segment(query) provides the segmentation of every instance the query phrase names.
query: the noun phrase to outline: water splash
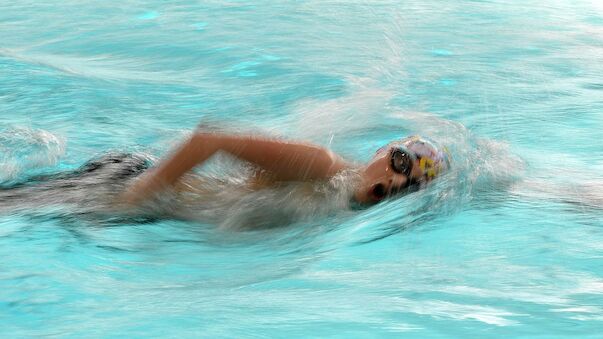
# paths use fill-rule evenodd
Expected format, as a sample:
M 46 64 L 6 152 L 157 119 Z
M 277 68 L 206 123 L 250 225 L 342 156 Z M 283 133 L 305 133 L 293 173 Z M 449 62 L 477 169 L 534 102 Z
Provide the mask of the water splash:
M 64 139 L 47 131 L 34 129 L 23 127 L 6 127 L 0 131 L 0 183 L 15 179 L 27 172 L 31 172 L 35 170 L 56 165 L 65 152 L 65 143 Z

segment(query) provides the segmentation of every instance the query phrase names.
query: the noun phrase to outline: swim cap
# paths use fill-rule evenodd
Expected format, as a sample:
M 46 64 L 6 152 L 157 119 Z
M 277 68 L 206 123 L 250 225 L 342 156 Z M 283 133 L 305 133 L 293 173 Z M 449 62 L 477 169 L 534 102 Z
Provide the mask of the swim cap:
M 402 146 L 416 155 L 419 165 L 423 172 L 427 180 L 431 180 L 441 173 L 449 169 L 450 167 L 450 155 L 447 149 L 444 147 L 440 149 L 431 141 L 426 138 L 414 135 L 391 143 L 388 146 Z

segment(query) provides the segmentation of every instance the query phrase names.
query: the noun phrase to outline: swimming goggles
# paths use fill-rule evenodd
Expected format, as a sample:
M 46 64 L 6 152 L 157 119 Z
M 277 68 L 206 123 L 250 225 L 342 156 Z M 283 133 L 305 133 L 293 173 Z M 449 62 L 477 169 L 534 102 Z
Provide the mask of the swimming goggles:
M 408 151 L 398 147 L 393 147 L 390 152 L 390 164 L 392 168 L 396 173 L 403 174 L 409 177 L 412 171 L 413 165 L 414 160 L 416 160 L 416 156 Z
M 390 151 L 390 165 L 394 172 L 405 175 L 407 178 L 406 184 L 402 188 L 406 188 L 412 185 L 417 183 L 415 179 L 411 177 L 413 166 L 417 159 L 416 155 L 403 148 L 397 147 L 393 147 Z

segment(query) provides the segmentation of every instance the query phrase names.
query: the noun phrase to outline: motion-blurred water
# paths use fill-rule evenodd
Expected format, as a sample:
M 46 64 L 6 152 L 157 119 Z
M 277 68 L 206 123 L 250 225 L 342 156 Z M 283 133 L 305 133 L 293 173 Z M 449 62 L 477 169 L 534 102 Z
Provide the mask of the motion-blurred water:
M 351 160 L 366 162 L 377 148 L 391 140 L 411 134 L 424 134 L 452 148 L 454 169 L 425 190 L 363 210 L 342 209 L 320 214 L 300 201 L 299 208 L 306 216 L 268 229 L 237 228 L 247 214 L 217 209 L 219 222 L 121 217 L 102 211 L 97 195 L 103 188 L 17 199 L 0 196 L 0 334 L 17 337 L 30 335 L 272 337 L 295 336 L 372 337 L 599 336 L 603 320 L 603 6 L 596 1 L 450 1 L 413 1 L 345 2 L 158 2 L 0 2 L 0 186 L 6 188 L 36 176 L 75 170 L 88 161 L 112 152 L 141 154 L 151 159 L 161 156 L 188 135 L 200 121 L 312 141 L 329 147 Z

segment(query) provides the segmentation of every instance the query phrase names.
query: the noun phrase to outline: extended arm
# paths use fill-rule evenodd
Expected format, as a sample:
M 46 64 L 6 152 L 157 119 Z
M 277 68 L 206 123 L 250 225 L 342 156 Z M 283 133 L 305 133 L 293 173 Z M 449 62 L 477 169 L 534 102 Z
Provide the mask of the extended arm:
M 156 168 L 149 171 L 124 194 L 127 201 L 138 201 L 175 184 L 179 178 L 196 166 L 204 162 L 218 151 L 225 151 L 239 158 L 255 164 L 272 174 L 273 178 L 280 181 L 298 181 L 325 178 L 332 176 L 346 166 L 343 160 L 331 152 L 319 146 L 303 143 L 293 142 L 250 135 L 240 136 L 234 135 L 203 133 L 196 133 L 183 144 L 169 157 L 161 162 Z

